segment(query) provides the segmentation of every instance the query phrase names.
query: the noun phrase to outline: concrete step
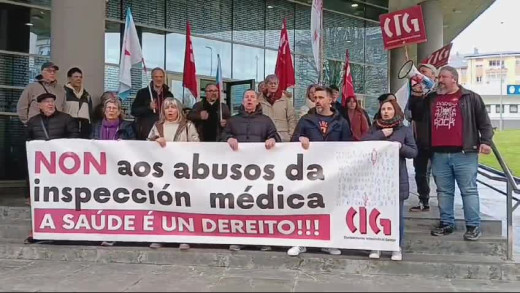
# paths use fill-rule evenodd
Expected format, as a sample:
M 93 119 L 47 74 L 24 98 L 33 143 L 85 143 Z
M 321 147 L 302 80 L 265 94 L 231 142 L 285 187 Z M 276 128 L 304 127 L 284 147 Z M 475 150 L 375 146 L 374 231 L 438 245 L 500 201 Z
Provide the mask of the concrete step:
M 492 280 L 520 280 L 520 265 L 510 262 L 505 262 L 498 257 L 488 256 L 478 256 L 452 255 L 448 256 L 417 254 L 412 253 L 404 254 L 404 259 L 400 262 L 391 261 L 388 254 L 383 255 L 380 260 L 371 260 L 367 258 L 368 252 L 362 251 L 343 251 L 343 255 L 333 256 L 326 254 L 309 252 L 297 257 L 290 257 L 283 251 L 262 252 L 255 250 L 245 250 L 237 252 L 230 252 L 223 247 L 219 249 L 209 248 L 193 248 L 188 251 L 183 251 L 173 248 L 150 249 L 146 247 L 110 247 L 36 244 L 27 245 L 16 243 L 0 242 L 0 259 L 46 260 L 55 261 L 107 263 L 150 264 L 162 265 L 197 266 L 215 267 L 246 270 L 255 269 L 285 269 L 312 273 L 319 272 L 323 273 L 377 275 L 408 276 L 420 278 L 473 279 Z
M 491 256 L 496 256 L 505 258 L 507 249 L 507 242 L 505 238 L 498 236 L 483 235 L 478 241 L 465 241 L 463 238 L 463 232 L 456 232 L 450 235 L 439 237 L 430 235 L 429 231 L 405 231 L 404 249 L 406 253 L 446 255 L 458 255 Z
M 430 206 L 430 211 L 426 212 L 410 212 L 407 210 L 411 207 L 405 204 L 405 224 L 406 230 L 424 230 L 432 228 L 439 225 L 440 221 L 440 213 L 438 207 L 434 205 Z M 481 215 L 481 229 L 484 235 L 502 236 L 502 220 L 485 215 Z M 464 233 L 466 229 L 466 225 L 464 219 L 462 209 L 455 209 L 455 218 L 456 230 L 460 231 Z
M 430 254 L 449 255 L 459 255 L 463 254 L 467 255 L 502 256 L 506 256 L 506 241 L 503 237 L 485 235 L 478 241 L 463 241 L 462 232 L 458 232 L 451 235 L 440 237 L 431 236 L 428 231 L 405 231 L 404 251 L 407 253 Z M 30 222 L 26 221 L 21 223 L 20 222 L 0 225 L 0 239 L 15 239 L 21 243 L 29 234 L 31 227 Z

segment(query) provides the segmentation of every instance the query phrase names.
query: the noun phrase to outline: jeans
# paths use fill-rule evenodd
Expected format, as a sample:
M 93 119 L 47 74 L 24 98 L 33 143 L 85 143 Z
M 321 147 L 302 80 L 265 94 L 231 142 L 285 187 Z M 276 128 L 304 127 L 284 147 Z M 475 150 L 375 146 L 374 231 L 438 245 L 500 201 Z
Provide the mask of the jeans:
M 476 179 L 477 179 L 478 163 L 478 153 L 466 153 L 460 152 L 458 153 L 434 153 L 432 161 L 432 171 L 437 188 L 441 224 L 455 227 L 454 210 L 454 204 L 455 180 L 461 192 L 463 204 L 464 216 L 466 222 L 466 226 L 471 226 L 480 227 L 480 209 L 479 198 Z
M 417 157 L 413 161 L 414 166 L 415 170 L 415 179 L 420 202 L 426 206 L 430 205 L 429 204 L 430 185 L 429 187 L 430 180 L 431 169 L 430 158 L 430 152 L 423 150 L 419 149 Z

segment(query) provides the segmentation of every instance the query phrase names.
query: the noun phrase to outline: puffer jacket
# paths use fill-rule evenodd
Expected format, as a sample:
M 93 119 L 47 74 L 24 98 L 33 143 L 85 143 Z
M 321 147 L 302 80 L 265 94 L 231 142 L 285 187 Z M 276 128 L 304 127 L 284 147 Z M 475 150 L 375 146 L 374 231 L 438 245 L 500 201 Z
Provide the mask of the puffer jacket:
M 79 138 L 79 133 L 77 123 L 71 116 L 62 112 L 56 111 L 50 116 L 46 116 L 41 113 L 28 120 L 26 127 L 26 137 L 28 141 L 35 140 L 48 140 L 64 138 Z
M 290 141 L 291 136 L 293 133 L 297 123 L 296 113 L 291 100 L 284 95 L 279 99 L 277 100 L 271 105 L 263 94 L 260 94 L 258 98 L 259 102 L 262 107 L 262 113 L 272 119 L 280 136 L 282 141 L 286 142 Z
M 56 97 L 55 103 L 57 111 L 63 112 L 65 107 L 65 91 L 63 85 L 58 84 L 57 81 L 50 83 L 42 79 L 41 75 L 36 76 L 36 81 L 26 86 L 21 95 L 18 101 L 17 106 L 17 113 L 20 120 L 23 124 L 27 124 L 30 118 L 31 118 L 41 113 L 36 99 L 40 95 L 46 93 L 50 93 L 55 95 Z
M 251 113 L 246 112 L 243 106 L 240 106 L 239 113 L 231 117 L 228 121 L 222 135 L 221 140 L 226 141 L 230 138 L 235 138 L 240 142 L 263 142 L 273 137 L 279 143 L 281 140 L 276 130 L 275 124 L 273 122 L 268 116 L 262 114 L 262 107 L 258 104 L 255 112 Z
M 418 151 L 411 128 L 403 125 L 393 128 L 393 133 L 388 137 L 386 137 L 381 129 L 377 127 L 375 122 L 362 139 L 364 141 L 372 141 L 376 140 L 397 142 L 401 143 L 401 147 L 399 151 L 399 195 L 400 201 L 406 200 L 409 196 L 409 183 L 406 163 L 406 159 L 411 159 L 416 157 Z
M 309 112 L 300 119 L 290 141 L 296 142 L 299 141 L 300 136 L 306 137 L 311 141 L 354 141 L 348 122 L 333 108 L 331 108 L 334 114 L 333 119 L 327 129 L 327 133 L 323 134 L 322 133 L 319 123 L 319 118 L 316 112 L 316 108 L 312 108 Z

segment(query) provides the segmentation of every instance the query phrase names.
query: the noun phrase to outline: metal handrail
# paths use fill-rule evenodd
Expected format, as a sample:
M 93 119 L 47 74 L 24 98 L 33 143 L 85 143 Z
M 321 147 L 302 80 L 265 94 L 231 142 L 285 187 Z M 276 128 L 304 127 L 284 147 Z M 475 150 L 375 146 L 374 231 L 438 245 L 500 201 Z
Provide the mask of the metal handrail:
M 505 162 L 494 142 L 491 142 L 491 148 L 503 172 L 492 168 L 481 165 L 478 167 L 497 176 L 493 176 L 480 171 L 478 173 L 492 180 L 506 182 L 506 193 L 479 180 L 479 183 L 485 185 L 502 194 L 506 195 L 507 233 L 507 260 L 513 260 L 513 243 L 514 239 L 513 232 L 513 212 L 520 204 L 520 202 L 518 198 L 513 197 L 513 193 L 520 193 L 519 182 L 520 184 L 520 178 L 514 177 L 511 171 Z M 513 207 L 513 198 L 517 202 Z

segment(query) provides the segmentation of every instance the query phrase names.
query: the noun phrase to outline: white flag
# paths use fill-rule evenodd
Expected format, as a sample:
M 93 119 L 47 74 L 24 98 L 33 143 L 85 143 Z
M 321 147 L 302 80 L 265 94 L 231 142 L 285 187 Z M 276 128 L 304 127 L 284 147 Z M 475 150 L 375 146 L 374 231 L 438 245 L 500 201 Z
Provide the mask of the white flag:
M 139 41 L 137 32 L 130 9 L 128 7 L 126 18 L 125 30 L 124 31 L 123 42 L 120 60 L 119 71 L 119 96 L 124 99 L 124 96 L 128 95 L 131 88 L 131 67 L 143 61 L 143 57 L 142 52 Z
M 323 1 L 324 0 L 313 0 L 312 4 L 311 17 L 311 35 L 313 55 L 315 60 L 317 71 L 318 69 L 318 74 L 321 74 L 321 65 L 320 54 L 322 26 Z

